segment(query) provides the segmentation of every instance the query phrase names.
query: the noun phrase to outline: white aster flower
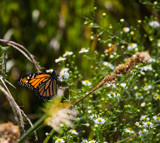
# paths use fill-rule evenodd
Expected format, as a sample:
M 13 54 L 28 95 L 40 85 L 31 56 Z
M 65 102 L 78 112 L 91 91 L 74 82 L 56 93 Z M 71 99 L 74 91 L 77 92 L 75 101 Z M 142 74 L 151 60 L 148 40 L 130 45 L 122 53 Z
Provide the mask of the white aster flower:
M 81 143 L 88 143 L 87 139 L 83 139 Z
M 144 121 L 148 121 L 149 119 L 146 115 L 142 115 L 140 118 L 140 120 Z
M 79 52 L 80 53 L 86 53 L 90 50 L 88 49 L 82 48 Z
M 73 134 L 78 135 L 78 133 L 75 129 L 71 129 L 70 132 Z
M 126 128 L 125 131 L 126 133 L 130 133 L 131 134 L 136 133 L 131 129 L 133 128 Z
M 115 98 L 116 96 L 116 95 L 113 91 L 110 95 L 110 93 L 106 95 L 110 98 Z
M 88 86 L 90 86 L 92 84 L 89 80 L 85 80 L 81 82 L 83 83 L 81 84 Z
M 152 66 L 150 65 L 146 65 L 148 66 L 144 66 L 140 68 L 141 70 L 146 71 L 152 71 Z
M 148 134 L 148 130 L 146 129 L 144 129 L 138 132 L 140 136 L 146 136 Z
M 156 28 L 160 27 L 160 23 L 157 21 L 153 21 L 149 22 L 149 25 L 152 27 Z
M 65 57 L 71 55 L 73 55 L 73 52 L 66 51 L 64 55 L 62 56 Z
M 156 59 L 152 58 L 151 58 L 147 61 L 150 63 L 152 63 L 153 61 L 153 63 L 157 61 Z
M 69 77 L 69 72 L 68 74 L 69 69 L 67 68 L 65 68 L 61 70 L 58 77 L 59 80 L 62 81 L 65 79 L 68 79 Z
M 160 47 L 160 40 L 158 40 L 157 47 Z
M 147 84 L 144 86 L 144 90 L 149 90 L 153 87 L 152 86 Z
M 94 140 L 92 140 L 87 143 L 96 143 L 96 141 Z
M 55 70 L 51 69 L 46 70 L 47 73 L 51 73 Z
M 160 114 L 156 115 L 158 116 L 153 116 L 153 118 L 156 122 L 160 122 Z
M 32 11 L 32 19 L 35 21 L 37 21 L 39 17 L 40 13 L 41 12 L 37 9 L 36 9 Z
M 105 66 L 107 66 L 111 69 L 114 69 L 114 67 L 111 63 L 107 62 L 103 62 L 104 67 Z
M 145 107 L 146 103 L 144 102 L 142 102 L 141 105 L 141 107 Z
M 105 83 L 107 84 L 107 88 L 108 87 L 116 88 L 116 87 L 115 83 Z
M 123 31 L 126 33 L 130 31 L 130 28 L 128 27 L 123 27 Z
M 88 127 L 91 125 L 88 123 L 86 123 L 85 126 Z
M 105 123 L 105 119 L 101 118 L 97 118 L 97 119 L 93 121 L 97 124 L 101 124 L 101 125 Z
M 60 57 L 54 61 L 57 63 L 61 61 L 65 61 L 66 59 L 67 58 Z
M 137 93 L 135 94 L 136 98 L 137 99 L 143 99 L 142 93 Z
M 120 86 L 124 88 L 126 87 L 126 83 L 121 83 Z
M 139 122 L 137 122 L 134 124 L 138 127 L 140 127 Z
M 160 100 L 160 95 L 158 94 L 152 97 L 156 100 Z
M 148 121 L 146 122 L 144 122 L 142 123 L 145 128 L 153 128 L 153 123 Z
M 136 43 L 132 43 L 128 46 L 128 50 L 132 50 L 137 48 L 137 44 Z
M 57 143 L 64 143 L 64 140 L 59 138 L 54 142 Z
M 98 117 L 96 116 L 98 115 L 94 114 L 89 117 L 89 118 L 93 120 L 94 120 Z

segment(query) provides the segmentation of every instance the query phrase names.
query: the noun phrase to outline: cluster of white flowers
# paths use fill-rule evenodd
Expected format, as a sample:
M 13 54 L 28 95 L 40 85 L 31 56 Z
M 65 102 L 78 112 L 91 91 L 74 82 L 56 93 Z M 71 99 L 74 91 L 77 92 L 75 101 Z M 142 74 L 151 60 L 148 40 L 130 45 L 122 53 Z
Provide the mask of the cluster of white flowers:
M 142 71 L 152 71 L 152 66 L 150 65 L 146 65 L 148 66 L 144 66 L 140 68 Z
M 119 98 L 121 95 L 118 93 L 113 92 L 106 95 L 110 98 Z
M 106 83 L 106 86 L 109 87 L 116 88 L 116 84 L 114 83 Z
M 149 22 L 149 24 L 151 27 L 158 28 L 160 27 L 160 23 L 157 21 L 153 21 Z
M 152 87 L 152 86 L 147 84 L 144 86 L 144 90 L 146 90 L 146 91 L 151 89 Z
M 105 61 L 104 63 L 103 61 L 103 65 L 108 67 L 113 70 L 116 68 L 110 63 Z
M 87 139 L 83 139 L 81 143 L 97 143 L 96 140 L 94 140 L 88 141 Z
M 140 119 L 142 125 L 141 126 L 139 122 L 136 122 L 135 124 L 136 126 L 142 128 L 139 132 L 138 132 L 140 136 L 144 136 L 148 135 L 149 129 L 153 128 L 154 126 L 154 125 L 150 120 L 149 122 L 150 118 L 146 115 L 142 115 Z M 154 116 L 153 119 L 157 122 L 159 120 L 160 122 L 160 117 L 158 118 L 157 117 L 159 116 Z M 158 120 L 156 120 L 157 118 Z
M 131 129 L 133 128 L 126 128 L 124 131 L 127 133 L 134 134 L 135 132 Z
M 58 63 L 62 61 L 65 61 L 67 56 L 69 56 L 73 55 L 73 52 L 71 51 L 66 51 L 64 55 L 63 53 L 63 57 L 59 57 L 58 59 L 55 59 L 55 62 Z M 89 52 L 89 49 L 82 48 L 79 52 L 81 55 L 81 53 L 85 53 Z

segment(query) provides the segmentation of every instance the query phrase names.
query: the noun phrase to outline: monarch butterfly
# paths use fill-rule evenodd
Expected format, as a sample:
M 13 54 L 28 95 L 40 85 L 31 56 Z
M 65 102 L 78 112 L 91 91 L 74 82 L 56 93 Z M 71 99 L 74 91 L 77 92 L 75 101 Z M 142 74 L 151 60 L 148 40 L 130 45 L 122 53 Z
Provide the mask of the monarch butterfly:
M 55 72 L 54 69 L 52 73 L 32 73 L 24 76 L 19 79 L 18 82 L 19 84 L 28 88 L 34 91 L 35 91 L 36 95 L 42 99 L 45 100 L 49 100 L 56 94 L 57 90 L 56 86 L 57 80 L 57 78 L 58 74 L 57 76 Z

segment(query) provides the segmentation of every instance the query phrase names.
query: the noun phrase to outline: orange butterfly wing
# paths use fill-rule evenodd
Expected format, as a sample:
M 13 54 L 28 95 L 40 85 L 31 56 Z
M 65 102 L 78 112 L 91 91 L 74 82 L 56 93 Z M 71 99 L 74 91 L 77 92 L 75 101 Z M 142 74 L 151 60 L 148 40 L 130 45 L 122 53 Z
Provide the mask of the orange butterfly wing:
M 44 100 L 48 100 L 52 98 L 56 93 L 56 89 L 57 75 L 56 75 L 54 70 L 51 74 L 49 73 L 35 73 L 29 74 L 19 79 L 18 83 L 23 86 L 28 87 L 30 89 L 35 91 L 36 95 Z

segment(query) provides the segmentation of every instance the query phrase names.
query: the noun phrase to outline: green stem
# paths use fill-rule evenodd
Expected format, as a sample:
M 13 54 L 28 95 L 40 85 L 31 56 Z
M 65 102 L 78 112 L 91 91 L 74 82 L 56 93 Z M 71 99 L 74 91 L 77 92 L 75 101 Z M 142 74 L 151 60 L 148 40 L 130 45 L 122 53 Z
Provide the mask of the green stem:
M 36 130 L 43 122 L 47 116 L 46 114 L 42 116 L 33 126 L 34 127 L 30 127 L 20 138 L 17 143 L 23 143 L 23 142 L 27 136 L 29 136 L 32 132 L 33 134 L 34 130 Z
M 48 143 L 48 142 L 50 138 L 53 134 L 54 133 L 54 129 L 51 130 L 51 131 L 47 136 L 43 142 L 44 143 Z

